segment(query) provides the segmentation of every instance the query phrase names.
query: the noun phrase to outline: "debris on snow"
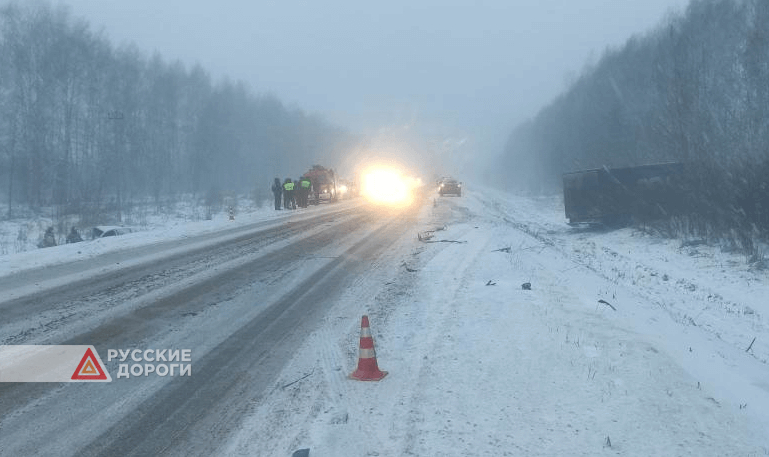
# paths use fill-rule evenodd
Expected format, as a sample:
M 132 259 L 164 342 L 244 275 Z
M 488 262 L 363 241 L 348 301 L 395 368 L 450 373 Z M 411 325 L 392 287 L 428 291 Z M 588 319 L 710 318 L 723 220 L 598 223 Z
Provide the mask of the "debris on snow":
M 746 353 L 749 352 L 753 345 L 756 340 L 757 337 L 754 337 L 747 349 L 745 351 Z
M 301 377 L 289 383 L 282 386 L 281 388 L 284 389 L 308 377 L 313 374 L 314 370 L 314 369 L 308 373 Z
M 432 231 L 427 231 L 423 232 L 419 232 L 418 235 L 418 240 L 421 241 L 425 241 L 429 240 L 434 237 L 434 232 Z
M 606 301 L 602 299 L 600 299 L 599 298 L 598 303 L 604 304 L 608 306 L 613 310 L 616 311 L 616 309 L 613 305 Z

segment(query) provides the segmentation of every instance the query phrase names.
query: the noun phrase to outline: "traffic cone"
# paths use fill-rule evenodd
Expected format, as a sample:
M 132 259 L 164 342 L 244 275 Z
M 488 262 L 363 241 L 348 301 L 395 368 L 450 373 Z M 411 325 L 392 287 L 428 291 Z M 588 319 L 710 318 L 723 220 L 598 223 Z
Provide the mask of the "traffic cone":
M 373 338 L 369 326 L 368 316 L 364 315 L 362 318 L 359 351 L 359 359 L 357 369 L 348 376 L 352 379 L 363 381 L 379 381 L 387 375 L 387 371 L 380 371 L 378 367 L 374 346 Z

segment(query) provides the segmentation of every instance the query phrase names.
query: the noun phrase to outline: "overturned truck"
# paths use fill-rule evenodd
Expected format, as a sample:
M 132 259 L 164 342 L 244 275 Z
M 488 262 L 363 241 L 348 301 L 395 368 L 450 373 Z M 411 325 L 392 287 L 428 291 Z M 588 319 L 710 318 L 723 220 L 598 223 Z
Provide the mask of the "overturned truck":
M 680 210 L 682 192 L 681 185 L 684 169 L 683 163 L 671 162 L 620 168 L 612 168 L 605 166 L 601 168 L 571 172 L 563 174 L 563 187 L 565 214 L 571 225 L 586 223 L 591 224 L 618 225 L 626 224 L 634 220 L 650 220 L 663 218 Z

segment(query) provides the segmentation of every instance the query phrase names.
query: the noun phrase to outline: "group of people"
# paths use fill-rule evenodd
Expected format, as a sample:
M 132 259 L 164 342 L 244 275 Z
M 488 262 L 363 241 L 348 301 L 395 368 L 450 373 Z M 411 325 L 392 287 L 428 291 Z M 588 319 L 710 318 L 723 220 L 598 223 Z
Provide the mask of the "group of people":
M 308 207 L 309 195 L 312 187 L 312 183 L 310 179 L 304 176 L 297 180 L 293 180 L 287 177 L 281 185 L 280 178 L 275 178 L 272 187 L 272 191 L 274 195 L 275 209 L 280 211 L 281 207 L 281 199 L 283 209 L 295 209 L 298 207 L 304 208 Z
M 47 228 L 42 240 L 38 243 L 38 247 L 41 248 L 52 247 L 57 246 L 56 238 L 53 226 Z M 75 226 L 72 226 L 70 233 L 67 235 L 66 240 L 67 243 L 75 243 L 83 241 L 83 240 L 80 234 L 77 230 Z

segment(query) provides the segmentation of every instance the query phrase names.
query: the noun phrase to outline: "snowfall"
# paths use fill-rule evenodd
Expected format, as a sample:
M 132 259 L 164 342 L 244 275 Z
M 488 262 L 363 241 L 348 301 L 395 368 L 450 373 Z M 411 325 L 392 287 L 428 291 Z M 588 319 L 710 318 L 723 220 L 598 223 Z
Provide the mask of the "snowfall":
M 560 196 L 531 197 L 471 186 L 461 198 L 428 195 L 419 211 L 419 222 L 396 242 L 314 328 L 299 351 L 286 364 L 272 387 L 263 393 L 241 425 L 222 445 L 221 455 L 287 456 L 307 448 L 310 456 L 580 456 L 584 455 L 671 456 L 769 456 L 769 271 L 741 255 L 693 240 L 669 239 L 635 228 L 604 230 L 568 226 Z M 209 221 L 190 221 L 188 215 L 151 219 L 136 233 L 50 248 L 12 252 L 20 222 L 0 224 L 4 255 L 0 256 L 0 276 L 86 258 L 171 240 L 224 231 L 234 226 L 263 220 L 313 216 L 311 212 L 291 214 L 241 205 L 234 223 L 222 212 Z M 389 373 L 379 382 L 361 382 L 348 378 L 357 366 L 362 315 L 369 316 L 379 368 Z

